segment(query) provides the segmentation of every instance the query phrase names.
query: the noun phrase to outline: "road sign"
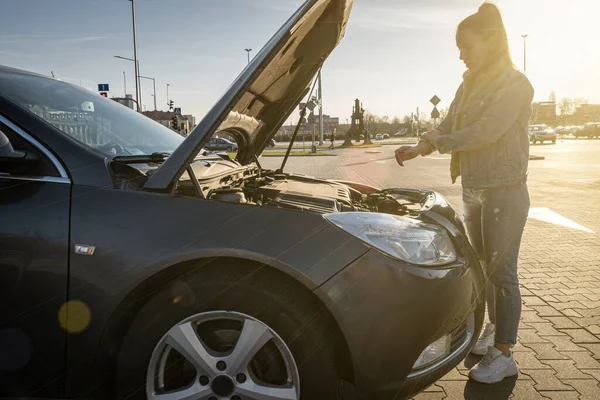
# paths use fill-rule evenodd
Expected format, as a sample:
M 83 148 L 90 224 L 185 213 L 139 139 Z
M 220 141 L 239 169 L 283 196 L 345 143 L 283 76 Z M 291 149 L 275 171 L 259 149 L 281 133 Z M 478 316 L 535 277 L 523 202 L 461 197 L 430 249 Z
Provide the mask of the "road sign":
M 441 101 L 437 95 L 434 95 L 430 100 L 431 103 L 435 106 L 437 106 Z
M 109 84 L 98 84 L 98 91 L 101 92 L 108 92 L 109 90 Z
M 436 106 L 434 108 L 431 113 L 431 117 L 432 119 L 436 119 L 440 117 L 440 113 Z
M 181 115 L 181 108 L 174 108 L 174 113 L 177 115 Z

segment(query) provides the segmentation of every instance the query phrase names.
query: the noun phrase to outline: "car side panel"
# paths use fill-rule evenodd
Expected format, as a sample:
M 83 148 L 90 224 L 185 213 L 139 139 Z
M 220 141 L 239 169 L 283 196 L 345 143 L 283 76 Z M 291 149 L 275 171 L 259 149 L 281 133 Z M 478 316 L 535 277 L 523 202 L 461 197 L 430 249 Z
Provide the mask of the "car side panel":
M 0 177 L 0 398 L 16 398 L 61 397 L 64 389 L 64 363 L 66 328 L 65 320 L 59 312 L 66 302 L 68 275 L 68 244 L 70 184 L 16 180 Z
M 105 325 L 116 308 L 126 295 L 147 278 L 175 263 L 205 257 L 231 256 L 256 260 L 280 269 L 301 281 L 312 291 L 369 249 L 365 245 L 327 222 L 321 215 L 279 209 L 139 192 L 80 187 L 75 187 L 73 195 L 71 237 L 72 243 L 91 245 L 96 249 L 93 256 L 72 256 L 69 299 L 81 301 L 89 307 L 91 318 L 89 327 L 80 334 L 68 337 L 67 364 L 70 372 L 67 378 L 67 389 L 70 396 L 89 396 L 99 384 L 99 377 L 95 370 L 96 354 Z

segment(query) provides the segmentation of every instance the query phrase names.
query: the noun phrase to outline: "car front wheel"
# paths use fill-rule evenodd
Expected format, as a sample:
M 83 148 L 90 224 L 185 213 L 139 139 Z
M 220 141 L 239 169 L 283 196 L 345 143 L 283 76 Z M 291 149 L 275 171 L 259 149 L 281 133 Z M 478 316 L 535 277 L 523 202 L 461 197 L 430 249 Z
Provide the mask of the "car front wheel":
M 187 399 L 327 399 L 336 398 L 338 380 L 335 365 L 335 354 L 330 335 L 321 323 L 323 310 L 315 306 L 315 300 L 308 301 L 297 283 L 282 287 L 281 282 L 259 272 L 250 278 L 255 284 L 249 282 L 201 278 L 181 280 L 155 295 L 139 312 L 125 338 L 117 361 L 116 398 L 164 400 Z

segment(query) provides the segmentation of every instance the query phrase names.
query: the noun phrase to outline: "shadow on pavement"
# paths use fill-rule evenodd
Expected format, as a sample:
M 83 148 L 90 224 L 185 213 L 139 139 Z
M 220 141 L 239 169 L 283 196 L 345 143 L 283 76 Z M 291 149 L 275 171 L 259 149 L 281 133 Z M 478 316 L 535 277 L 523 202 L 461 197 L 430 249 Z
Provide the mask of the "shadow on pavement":
M 464 392 L 464 400 L 506 400 L 510 398 L 515 387 L 517 379 L 517 376 L 507 378 L 500 382 L 493 384 L 484 384 L 476 382 L 472 380 L 467 381 Z M 471 368 L 481 359 L 481 357 L 470 355 L 465 359 L 465 368 Z

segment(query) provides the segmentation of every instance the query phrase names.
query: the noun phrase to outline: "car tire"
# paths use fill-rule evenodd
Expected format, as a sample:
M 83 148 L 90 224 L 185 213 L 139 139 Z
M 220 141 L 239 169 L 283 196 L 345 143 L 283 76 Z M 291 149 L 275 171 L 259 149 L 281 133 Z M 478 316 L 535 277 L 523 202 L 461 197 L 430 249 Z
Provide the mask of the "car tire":
M 233 152 L 233 146 L 232 148 L 231 146 L 227 148 L 227 152 Z
M 534 138 L 536 137 L 532 138 L 531 142 L 532 144 L 536 144 L 536 139 Z
M 211 338 L 216 347 L 210 350 L 224 352 L 223 348 L 231 347 L 235 349 L 237 344 L 228 343 L 237 321 L 243 320 L 241 331 L 247 326 L 260 326 L 274 333 L 271 340 L 258 351 L 247 363 L 248 370 L 262 360 L 260 371 L 266 370 L 265 375 L 280 382 L 286 382 L 284 370 L 288 371 L 288 381 L 294 382 L 300 389 L 300 399 L 336 399 L 338 391 L 338 382 L 333 341 L 330 327 L 331 317 L 326 317 L 321 303 L 300 284 L 286 277 L 282 278 L 283 274 L 258 267 L 249 273 L 230 272 L 230 268 L 221 266 L 221 270 L 213 274 L 197 274 L 184 277 L 168 285 L 152 296 L 135 317 L 124 339 L 117 361 L 115 391 L 115 399 L 147 399 L 147 390 L 153 391 L 149 371 L 155 371 L 162 363 L 164 381 L 170 385 L 169 390 L 183 390 L 190 385 L 204 385 L 203 389 L 218 390 L 216 377 L 209 384 L 191 363 L 185 361 L 173 362 L 176 358 L 185 359 L 171 349 L 168 357 L 175 355 L 175 359 L 157 362 L 166 334 L 186 325 L 186 320 L 204 317 L 209 319 L 196 327 L 196 333 L 206 343 L 210 342 L 205 338 Z M 234 390 L 239 390 L 241 384 L 237 375 L 221 379 L 236 386 Z M 249 384 L 256 382 L 256 373 L 249 372 L 246 379 Z M 214 398 L 231 398 L 235 393 L 222 393 Z M 231 333 L 223 339 L 222 331 Z

